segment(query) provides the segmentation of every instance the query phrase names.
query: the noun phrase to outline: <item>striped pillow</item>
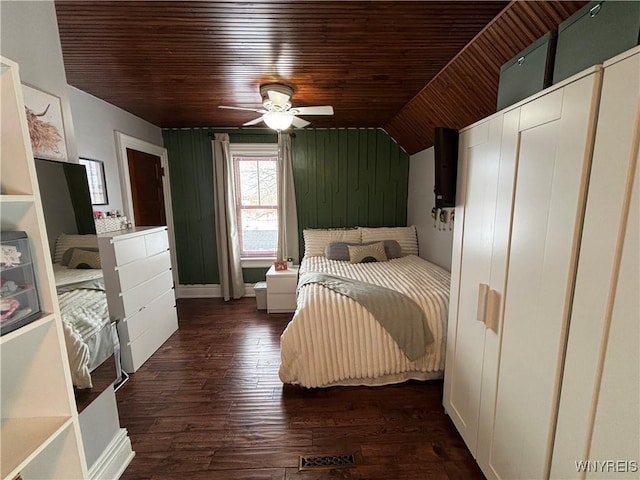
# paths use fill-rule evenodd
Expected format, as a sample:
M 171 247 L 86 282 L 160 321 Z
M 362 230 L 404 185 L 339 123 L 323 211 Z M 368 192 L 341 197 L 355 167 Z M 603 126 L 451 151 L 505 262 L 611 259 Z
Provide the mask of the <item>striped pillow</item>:
M 304 256 L 308 257 L 313 256 L 325 256 L 325 248 L 328 243 L 338 241 L 360 243 L 360 232 L 358 228 L 352 228 L 348 229 L 303 229 L 304 247 Z
M 384 262 L 388 260 L 385 252 L 384 243 L 382 242 L 378 242 L 370 244 L 354 246 L 348 245 L 349 259 L 350 263 Z
M 100 257 L 99 252 L 95 251 L 89 251 L 75 248 L 73 253 L 69 262 L 68 267 L 72 269 L 101 269 L 101 261 Z
M 68 249 L 76 247 L 85 248 L 98 248 L 97 236 L 94 234 L 81 235 L 75 234 L 66 234 L 62 233 L 57 239 L 54 254 L 54 263 L 61 263 L 64 254 Z
M 403 256 L 410 255 L 418 255 L 418 244 L 415 226 L 410 226 L 408 227 L 381 227 L 377 228 L 359 227 L 361 234 L 363 243 L 368 242 L 390 240 L 396 240 L 400 245 Z

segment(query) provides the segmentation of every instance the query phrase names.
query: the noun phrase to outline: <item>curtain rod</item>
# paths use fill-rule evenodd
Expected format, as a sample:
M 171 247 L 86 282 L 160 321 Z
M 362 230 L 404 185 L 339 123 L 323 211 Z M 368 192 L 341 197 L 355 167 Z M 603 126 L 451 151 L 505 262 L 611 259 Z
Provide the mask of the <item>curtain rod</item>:
M 250 133 L 246 130 L 240 130 L 246 134 L 255 135 L 266 135 L 264 136 L 271 135 L 277 135 L 277 132 L 268 132 L 258 131 L 251 133 Z M 213 137 L 215 133 L 215 131 L 211 131 L 211 130 L 207 132 L 207 136 Z M 292 137 L 296 137 L 295 133 L 288 134 Z M 237 133 L 239 132 L 234 132 Z

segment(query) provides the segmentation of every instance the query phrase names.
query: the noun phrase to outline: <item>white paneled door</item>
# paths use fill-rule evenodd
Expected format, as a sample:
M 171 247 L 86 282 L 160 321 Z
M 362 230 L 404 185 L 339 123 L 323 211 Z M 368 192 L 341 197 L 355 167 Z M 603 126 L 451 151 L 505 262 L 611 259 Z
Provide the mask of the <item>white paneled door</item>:
M 552 463 L 551 478 L 574 479 L 589 478 L 640 478 L 640 348 L 639 333 L 640 304 L 638 300 L 640 268 L 638 174 L 640 131 L 640 46 L 634 51 L 621 55 L 605 64 L 593 159 L 567 347 Z
M 500 356 L 493 425 L 488 462 L 490 476 L 503 479 L 521 479 L 544 478 L 548 476 L 564 354 L 591 154 L 601 74 L 597 72 L 579 79 L 521 106 L 517 155 L 518 160 Z

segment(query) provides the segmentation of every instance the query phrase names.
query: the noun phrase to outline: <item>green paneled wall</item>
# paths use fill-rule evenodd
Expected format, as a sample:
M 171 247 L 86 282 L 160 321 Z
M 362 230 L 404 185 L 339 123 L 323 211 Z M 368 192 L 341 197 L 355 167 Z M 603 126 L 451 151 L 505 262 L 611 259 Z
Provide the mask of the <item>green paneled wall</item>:
M 215 239 L 212 153 L 211 140 L 206 129 L 189 129 L 187 130 L 163 130 L 164 144 L 168 152 L 176 252 L 180 284 L 219 284 L 218 262 Z
M 300 230 L 308 227 L 315 228 L 365 226 L 406 226 L 407 189 L 408 185 L 409 157 L 384 131 L 377 129 L 308 129 L 297 132 L 292 144 L 294 153 L 294 177 Z
M 353 226 L 405 226 L 406 220 L 409 156 L 384 131 L 377 129 L 304 129 L 296 132 L 292 142 L 294 161 L 294 179 L 297 200 L 299 229 Z M 213 219 L 213 201 L 212 158 L 210 129 L 163 129 L 164 144 L 168 150 L 178 266 L 181 284 L 219 284 L 218 267 Z M 229 133 L 231 143 L 268 143 L 277 141 L 276 135 L 267 130 L 214 130 Z M 243 269 L 245 282 L 252 283 L 264 279 L 265 268 Z

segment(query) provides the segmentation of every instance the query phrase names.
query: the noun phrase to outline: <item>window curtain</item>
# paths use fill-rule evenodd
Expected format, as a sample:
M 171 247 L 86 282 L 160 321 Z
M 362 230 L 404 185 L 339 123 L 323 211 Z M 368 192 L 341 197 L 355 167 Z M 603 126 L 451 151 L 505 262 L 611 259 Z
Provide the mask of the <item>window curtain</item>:
M 228 134 L 215 134 L 213 144 L 214 200 L 214 204 L 216 239 L 219 268 L 221 294 L 225 301 L 242 297 L 245 293 L 244 283 L 242 273 L 236 210 L 235 187 L 233 175 L 233 161 L 230 151 Z
M 291 143 L 291 138 L 289 134 L 279 133 L 278 140 L 278 177 L 279 181 L 278 204 L 278 216 L 279 222 L 277 256 L 278 259 L 285 259 L 291 257 L 298 263 L 299 247 L 297 213 L 293 173 L 293 165 Z

